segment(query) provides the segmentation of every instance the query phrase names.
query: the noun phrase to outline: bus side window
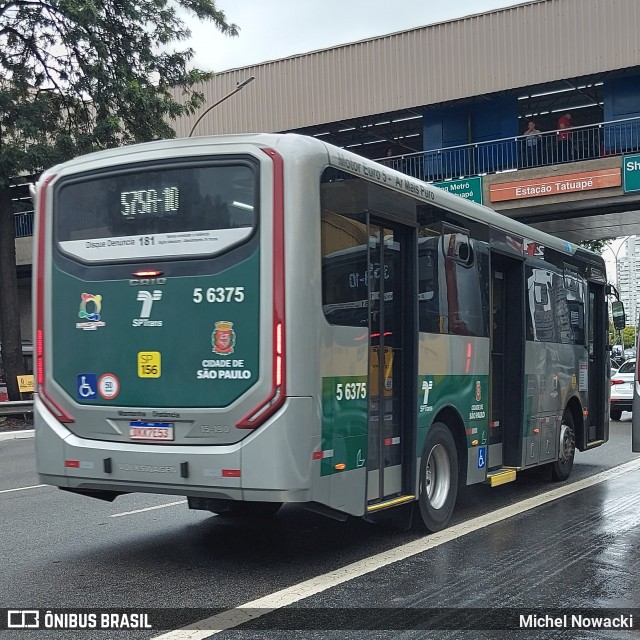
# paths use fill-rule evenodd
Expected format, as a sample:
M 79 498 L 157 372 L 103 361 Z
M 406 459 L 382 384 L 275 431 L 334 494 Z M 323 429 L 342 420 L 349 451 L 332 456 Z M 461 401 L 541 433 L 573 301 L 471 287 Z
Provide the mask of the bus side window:
M 585 345 L 584 317 L 584 306 L 583 302 L 573 301 L 568 302 L 570 318 L 570 322 L 573 332 L 574 344 Z
M 539 284 L 535 284 L 535 301 L 537 305 L 541 305 L 545 306 L 548 305 L 549 296 L 548 295 L 548 289 L 546 283 L 545 285 Z
M 489 329 L 488 308 L 488 253 L 478 251 L 467 234 L 456 233 L 443 235 L 444 265 L 444 279 L 446 283 L 446 290 L 441 297 L 441 309 L 448 318 L 447 331 L 450 334 L 476 336 L 488 336 Z
M 369 270 L 367 262 L 367 244 L 366 225 L 350 217 L 323 209 L 321 216 L 322 286 L 322 302 L 325 318 L 331 325 L 363 327 L 368 326 L 368 286 Z
M 421 243 L 419 248 L 420 252 L 418 264 L 418 270 L 419 286 L 418 290 L 419 314 L 419 331 L 431 333 L 441 333 L 442 328 L 438 287 L 437 268 L 437 248 L 428 248 L 425 243 Z
M 527 337 L 536 341 L 547 342 L 557 342 L 555 319 L 556 305 L 555 292 L 553 288 L 554 273 L 548 269 L 534 268 L 527 268 L 528 305 L 529 309 L 527 316 Z

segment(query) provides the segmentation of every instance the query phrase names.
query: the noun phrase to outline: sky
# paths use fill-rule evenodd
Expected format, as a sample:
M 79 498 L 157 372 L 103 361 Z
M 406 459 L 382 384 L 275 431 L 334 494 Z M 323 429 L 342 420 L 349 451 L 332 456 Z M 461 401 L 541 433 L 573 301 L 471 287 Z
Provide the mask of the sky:
M 183 14 L 183 19 L 192 32 L 192 39 L 186 43 L 196 51 L 194 66 L 204 70 L 218 72 L 365 39 L 518 4 L 524 4 L 533 0 L 323 0 L 319 2 L 307 0 L 216 0 L 216 7 L 224 12 L 228 21 L 241 27 L 239 37 L 232 38 L 222 35 L 209 23 L 200 22 Z
M 627 235 L 623 238 L 618 238 L 611 241 L 605 249 L 602 254 L 606 264 L 607 274 L 609 282 L 613 283 L 617 283 L 616 266 L 616 260 L 625 256 L 626 252 L 625 239 L 626 241 Z

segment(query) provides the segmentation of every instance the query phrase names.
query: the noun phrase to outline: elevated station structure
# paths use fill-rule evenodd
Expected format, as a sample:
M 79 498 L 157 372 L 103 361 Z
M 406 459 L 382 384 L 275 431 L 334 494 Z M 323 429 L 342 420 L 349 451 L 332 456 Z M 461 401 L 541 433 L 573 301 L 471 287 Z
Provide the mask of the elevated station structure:
M 519 121 L 537 112 L 541 125 L 556 125 L 551 112 L 558 109 L 580 109 L 579 125 L 606 115 L 619 116 L 638 112 L 624 103 L 639 72 L 637 27 L 640 7 L 635 0 L 539 0 L 498 10 L 224 72 L 201 87 L 209 105 L 236 88 L 237 84 L 253 74 L 257 80 L 236 96 L 213 110 L 201 123 L 196 134 L 294 130 L 320 136 L 339 146 L 372 145 L 369 154 L 380 158 L 392 138 L 403 148 L 413 151 L 522 133 Z M 187 136 L 197 116 L 181 120 L 176 127 L 177 136 Z
M 640 22 L 640 4 L 635 0 L 539 0 L 519 5 L 220 73 L 200 88 L 211 105 L 253 75 L 255 81 L 204 116 L 192 135 L 260 131 L 293 131 L 311 135 L 371 158 L 396 157 L 394 165 L 427 180 L 483 176 L 483 203 L 571 240 L 626 235 L 640 229 L 640 214 L 629 213 L 640 207 L 640 194 L 625 190 L 622 157 L 640 150 L 640 53 L 636 27 Z M 565 111 L 572 114 L 573 139 L 586 141 L 590 150 L 562 159 L 547 154 L 547 161 L 522 165 L 521 138 L 530 118 L 544 134 L 541 142 L 555 146 L 557 121 Z M 516 200 L 492 200 L 490 185 L 566 175 L 565 183 L 579 183 L 585 172 L 614 170 L 615 177 L 586 190 L 545 192 Z M 473 158 L 475 145 L 490 146 L 491 141 L 511 142 L 511 163 L 455 163 L 455 172 L 430 172 L 429 158 L 455 148 Z M 188 136 L 200 113 L 175 123 L 177 136 Z M 518 171 L 517 177 L 500 173 Z M 618 128 L 604 128 L 618 122 Z

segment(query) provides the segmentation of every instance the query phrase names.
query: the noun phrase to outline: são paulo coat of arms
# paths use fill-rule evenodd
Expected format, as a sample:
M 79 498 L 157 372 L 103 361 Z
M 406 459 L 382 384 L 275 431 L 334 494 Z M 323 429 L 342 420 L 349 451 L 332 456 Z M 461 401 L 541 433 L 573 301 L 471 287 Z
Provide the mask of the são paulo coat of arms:
M 233 329 L 233 322 L 227 321 L 219 321 L 215 323 L 215 328 L 211 338 L 213 349 L 211 350 L 215 353 L 223 355 L 229 355 L 233 353 L 236 340 L 236 335 Z

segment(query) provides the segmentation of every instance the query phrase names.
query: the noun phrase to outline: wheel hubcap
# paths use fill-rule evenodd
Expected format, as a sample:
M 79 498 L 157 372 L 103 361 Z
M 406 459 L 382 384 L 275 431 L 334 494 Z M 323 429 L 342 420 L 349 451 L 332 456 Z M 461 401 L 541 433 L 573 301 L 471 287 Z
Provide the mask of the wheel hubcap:
M 431 505 L 434 509 L 440 509 L 445 503 L 450 490 L 450 461 L 446 449 L 441 445 L 435 445 L 429 453 L 426 466 L 425 489 L 428 500 Z
M 564 423 L 561 425 L 560 438 L 560 446 L 559 459 L 562 464 L 568 464 L 573 457 L 575 446 L 572 428 Z

